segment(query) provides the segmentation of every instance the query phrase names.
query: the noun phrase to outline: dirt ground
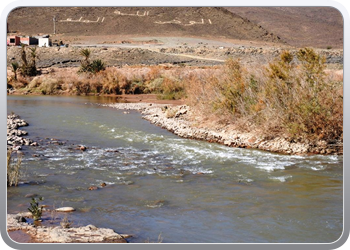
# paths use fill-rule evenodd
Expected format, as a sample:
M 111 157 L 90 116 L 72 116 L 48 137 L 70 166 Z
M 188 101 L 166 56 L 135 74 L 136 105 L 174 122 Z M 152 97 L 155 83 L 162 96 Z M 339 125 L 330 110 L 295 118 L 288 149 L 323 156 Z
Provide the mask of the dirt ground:
M 47 68 L 54 67 L 58 68 L 75 67 L 79 67 L 80 63 L 83 58 L 80 54 L 81 48 L 89 48 L 91 51 L 91 60 L 100 59 L 108 66 L 114 66 L 121 67 L 127 65 L 153 65 L 166 64 L 186 66 L 195 66 L 199 67 L 221 65 L 229 58 L 240 60 L 244 64 L 266 64 L 270 62 L 280 54 L 284 50 L 298 50 L 283 44 L 275 44 L 267 42 L 262 42 L 216 38 L 177 37 L 133 36 L 83 36 L 73 37 L 59 35 L 52 37 L 53 41 L 61 41 L 69 47 L 46 47 L 37 48 L 37 66 L 40 68 Z M 338 68 L 342 68 L 343 58 L 343 51 L 338 49 L 324 50 L 316 50 L 326 57 L 328 65 L 338 65 Z M 21 62 L 21 47 L 7 47 L 7 63 L 9 67 L 12 62 Z

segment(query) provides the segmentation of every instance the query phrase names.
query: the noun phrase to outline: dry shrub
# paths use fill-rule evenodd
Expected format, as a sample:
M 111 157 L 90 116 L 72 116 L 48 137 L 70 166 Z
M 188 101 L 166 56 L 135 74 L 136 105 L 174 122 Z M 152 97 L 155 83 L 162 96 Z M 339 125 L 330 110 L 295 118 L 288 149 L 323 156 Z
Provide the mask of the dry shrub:
M 164 79 L 165 78 L 160 77 L 155 79 L 147 83 L 145 90 L 145 93 L 161 93 L 161 87 L 163 83 Z
M 57 79 L 45 78 L 44 78 L 41 83 L 40 87 L 42 94 L 47 95 L 57 94 L 59 89 L 61 89 L 59 81 Z
M 14 89 L 21 89 L 27 87 L 27 86 L 29 83 L 27 79 L 23 77 L 18 77 L 17 81 L 12 81 L 11 84 Z
M 185 95 L 185 85 L 183 80 L 178 78 L 174 78 L 164 77 L 162 82 L 159 87 L 159 90 L 161 94 L 160 97 L 162 99 L 173 100 L 177 100 L 183 98 Z
M 343 95 L 342 91 L 343 85 L 339 78 L 325 74 L 325 59 L 317 54 L 312 49 L 306 48 L 298 51 L 296 58 L 289 52 L 283 52 L 280 57 L 267 66 L 251 69 L 244 68 L 238 61 L 228 60 L 223 68 L 218 70 L 218 74 L 205 74 L 189 77 L 186 90 L 189 104 L 206 113 L 210 110 L 221 116 L 229 117 L 236 124 L 249 130 L 259 129 L 266 133 L 271 133 L 289 136 L 294 139 L 316 139 L 335 140 L 342 139 L 343 129 Z
M 101 92 L 105 94 L 121 94 L 123 89 L 124 89 L 128 88 L 127 83 L 126 77 L 117 70 L 115 69 L 107 69 L 100 75 L 101 79 L 101 90 L 97 92 Z
M 40 77 L 34 77 L 30 82 L 28 85 L 29 90 L 30 89 L 33 89 L 38 87 L 40 86 L 42 82 L 42 78 Z
M 189 105 L 197 108 L 200 112 L 204 112 L 209 110 L 213 112 L 212 100 L 219 98 L 219 94 L 214 87 L 215 85 L 216 87 L 219 77 L 212 72 L 206 71 L 199 74 L 195 74 L 193 73 L 188 76 L 186 84 L 186 89 L 187 97 L 186 101 Z
M 22 155 L 21 153 L 17 153 L 17 159 L 14 159 L 12 155 L 13 155 L 13 150 L 11 149 L 7 151 L 7 186 L 17 186 L 19 181 L 20 172 L 20 168 L 22 160 Z
M 80 80 L 76 81 L 72 83 L 74 87 L 75 93 L 77 95 L 87 95 L 90 91 L 90 86 L 89 82 L 85 81 L 81 81 Z
M 149 72 L 147 73 L 146 78 L 145 80 L 147 81 L 151 81 L 161 77 L 161 67 L 159 66 L 150 66 L 149 68 Z

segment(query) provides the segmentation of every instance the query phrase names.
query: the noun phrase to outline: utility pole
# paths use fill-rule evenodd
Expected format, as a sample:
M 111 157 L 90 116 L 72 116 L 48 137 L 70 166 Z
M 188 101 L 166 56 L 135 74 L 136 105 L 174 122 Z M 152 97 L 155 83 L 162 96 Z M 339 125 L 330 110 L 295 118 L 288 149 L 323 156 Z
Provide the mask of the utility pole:
M 53 19 L 54 30 L 54 34 L 56 34 L 56 16 L 54 16 Z

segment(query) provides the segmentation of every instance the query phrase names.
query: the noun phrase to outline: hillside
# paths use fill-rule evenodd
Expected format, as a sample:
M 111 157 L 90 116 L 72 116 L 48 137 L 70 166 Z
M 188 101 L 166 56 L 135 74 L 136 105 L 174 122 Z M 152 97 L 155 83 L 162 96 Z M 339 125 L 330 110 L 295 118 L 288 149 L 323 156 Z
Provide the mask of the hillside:
M 135 36 L 181 36 L 221 38 L 267 42 L 280 42 L 279 38 L 271 33 L 267 30 L 223 8 L 205 7 L 125 7 L 121 8 L 117 7 L 22 7 L 13 10 L 8 17 L 8 31 L 23 35 L 51 34 L 54 33 L 54 25 L 53 18 L 56 17 L 56 33 L 71 37 L 78 36 L 132 35 Z
M 341 13 L 334 8 L 330 7 L 227 7 L 226 9 L 251 21 L 258 25 L 260 25 L 274 34 L 278 36 L 290 45 L 298 47 L 312 46 L 313 47 L 325 48 L 329 47 L 336 48 L 343 48 L 343 19 Z

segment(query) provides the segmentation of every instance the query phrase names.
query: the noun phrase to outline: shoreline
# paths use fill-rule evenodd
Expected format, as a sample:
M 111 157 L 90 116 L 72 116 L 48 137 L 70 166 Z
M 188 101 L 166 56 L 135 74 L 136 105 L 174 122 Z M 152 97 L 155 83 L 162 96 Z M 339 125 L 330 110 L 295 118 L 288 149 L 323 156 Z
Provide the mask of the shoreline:
M 29 215 L 18 213 L 20 214 L 7 214 L 7 231 L 9 238 L 18 243 L 128 243 L 126 239 L 133 236 L 129 235 L 116 233 L 113 229 L 103 228 L 99 228 L 93 225 L 89 225 L 77 227 L 64 226 L 60 225 L 49 226 L 40 224 L 33 224 L 28 220 L 30 217 Z M 15 241 L 15 239 L 19 240 L 21 241 Z
M 184 138 L 204 141 L 212 143 L 216 143 L 231 147 L 257 149 L 269 152 L 293 155 L 310 155 L 314 154 L 329 155 L 343 155 L 343 142 L 338 141 L 334 143 L 330 143 L 324 140 L 301 142 L 291 141 L 290 139 L 277 136 L 273 137 L 259 134 L 257 131 L 245 132 L 238 130 L 231 124 L 216 124 L 205 122 L 205 117 L 200 117 L 195 115 L 192 109 L 181 100 L 172 101 L 166 100 L 157 100 L 157 95 L 114 95 L 114 97 L 119 98 L 124 102 L 108 104 L 100 104 L 98 105 L 114 108 L 121 110 L 135 110 L 141 113 L 142 118 L 157 126 L 167 130 L 172 133 L 180 137 Z M 21 145 L 28 145 L 35 146 L 38 144 L 21 136 L 28 134 L 25 131 L 17 130 L 18 127 L 27 126 L 26 122 L 20 119 L 19 115 L 8 115 L 8 135 L 7 143 L 10 148 L 14 143 L 19 150 Z
M 218 143 L 230 147 L 258 149 L 269 152 L 293 155 L 311 155 L 315 154 L 328 155 L 343 155 L 343 143 L 339 142 L 332 144 L 322 140 L 312 143 L 306 143 L 290 141 L 288 139 L 280 137 L 270 138 L 260 135 L 256 132 L 242 132 L 234 128 L 230 125 L 216 126 L 205 124 L 203 126 L 203 118 L 195 117 L 190 107 L 186 105 L 142 103 L 117 103 L 113 104 L 103 104 L 101 105 L 122 110 L 135 110 L 141 112 L 142 118 L 153 124 L 169 131 L 183 138 L 206 141 L 212 143 Z

